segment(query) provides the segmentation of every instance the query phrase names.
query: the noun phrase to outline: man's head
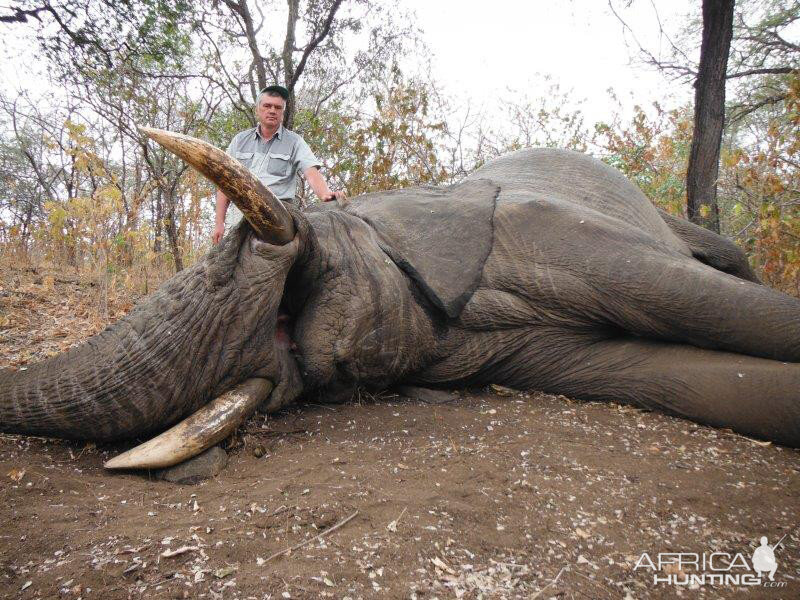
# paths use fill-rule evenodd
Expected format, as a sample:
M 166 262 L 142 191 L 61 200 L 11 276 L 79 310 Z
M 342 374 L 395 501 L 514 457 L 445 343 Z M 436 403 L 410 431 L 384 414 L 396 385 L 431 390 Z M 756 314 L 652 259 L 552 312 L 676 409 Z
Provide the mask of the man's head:
M 285 109 L 289 94 L 285 87 L 274 85 L 263 88 L 258 97 L 255 110 L 257 119 L 260 125 L 269 132 L 276 130 L 280 125 L 283 119 Z

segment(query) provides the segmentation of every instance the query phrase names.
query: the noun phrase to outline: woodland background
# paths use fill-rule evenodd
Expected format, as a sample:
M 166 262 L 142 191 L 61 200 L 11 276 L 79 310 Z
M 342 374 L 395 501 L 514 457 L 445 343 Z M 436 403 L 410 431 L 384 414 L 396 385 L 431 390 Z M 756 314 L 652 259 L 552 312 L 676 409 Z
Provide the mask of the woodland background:
M 604 122 L 588 123 L 580 110 L 565 109 L 568 93 L 547 80 L 530 95 L 503 94 L 492 108 L 478 111 L 443 94 L 425 63 L 426 47 L 420 23 L 385 0 L 71 0 L 23 0 L 0 10 L 2 36 L 29 36 L 48 65 L 52 95 L 0 89 L 0 248 L 3 263 L 20 268 L 49 267 L 95 283 L 97 310 L 108 305 L 108 295 L 149 293 L 159 282 L 202 257 L 209 248 L 213 219 L 213 188 L 199 175 L 137 133 L 137 124 L 197 135 L 224 149 L 234 133 L 253 124 L 252 101 L 256 90 L 276 80 L 287 85 L 294 97 L 286 123 L 305 137 L 324 164 L 324 173 L 335 188 L 346 188 L 351 196 L 382 189 L 455 182 L 498 154 L 529 146 L 561 147 L 591 153 L 624 172 L 656 204 L 677 215 L 686 215 L 686 172 L 692 138 L 693 106 L 669 107 L 644 99 L 631 118 L 612 113 Z M 721 232 L 739 243 L 766 284 L 800 297 L 800 2 L 792 0 L 741 0 L 736 3 L 728 71 L 726 111 L 717 194 Z M 632 50 L 640 62 L 664 71 L 674 85 L 692 86 L 698 74 L 688 49 L 700 46 L 702 25 L 699 14 L 680 31 L 671 33 L 672 55 L 666 62 L 642 48 Z M 280 35 L 266 34 L 278 19 Z

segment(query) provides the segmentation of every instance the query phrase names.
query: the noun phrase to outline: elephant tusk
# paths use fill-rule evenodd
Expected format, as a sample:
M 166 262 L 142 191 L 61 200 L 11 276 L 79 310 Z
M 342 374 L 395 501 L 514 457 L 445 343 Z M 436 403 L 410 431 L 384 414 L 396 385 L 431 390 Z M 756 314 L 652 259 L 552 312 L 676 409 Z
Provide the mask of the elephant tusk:
M 162 146 L 188 163 L 219 187 L 222 192 L 240 209 L 261 240 L 278 245 L 283 245 L 291 241 L 295 235 L 293 219 L 281 201 L 251 173 L 248 169 L 221 150 L 202 140 L 185 135 L 158 129 L 139 126 L 138 130 Z
M 168 467 L 184 461 L 198 454 L 227 437 L 247 418 L 251 415 L 259 404 L 267 398 L 273 387 L 272 383 L 265 379 L 253 378 L 246 381 L 207 404 L 182 421 L 158 436 L 107 461 L 103 466 L 107 469 L 151 469 Z

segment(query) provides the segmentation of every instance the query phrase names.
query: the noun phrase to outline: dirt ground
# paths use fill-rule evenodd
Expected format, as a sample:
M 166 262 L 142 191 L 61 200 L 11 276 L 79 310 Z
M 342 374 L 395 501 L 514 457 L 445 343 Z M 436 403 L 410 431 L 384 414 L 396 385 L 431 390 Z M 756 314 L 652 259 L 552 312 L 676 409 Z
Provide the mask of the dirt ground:
M 215 478 L 191 487 L 153 480 L 145 474 L 114 474 L 103 471 L 102 462 L 125 448 L 0 435 L 0 596 L 11 598 L 118 599 L 127 598 L 647 598 L 798 598 L 800 589 L 800 452 L 669 417 L 610 404 L 575 402 L 562 397 L 488 389 L 465 391 L 451 404 L 429 405 L 395 396 L 363 397 L 342 406 L 305 405 L 271 418 L 256 417 L 228 442 L 229 466 Z M 21 367 L 72 345 L 130 309 L 131 299 L 97 299 L 97 291 L 58 274 L 5 269 L 0 275 L 0 366 Z M 709 567 L 665 565 L 657 573 L 646 567 L 643 552 L 656 564 L 660 553 L 729 553 L 716 558 L 719 569 L 733 561 L 729 574 L 754 573 L 743 569 L 737 553 L 749 564 L 762 534 L 773 544 L 786 535 L 775 553 L 778 566 L 773 587 L 654 583 L 654 576 L 678 578 L 712 572 Z M 289 554 L 275 554 L 306 541 Z

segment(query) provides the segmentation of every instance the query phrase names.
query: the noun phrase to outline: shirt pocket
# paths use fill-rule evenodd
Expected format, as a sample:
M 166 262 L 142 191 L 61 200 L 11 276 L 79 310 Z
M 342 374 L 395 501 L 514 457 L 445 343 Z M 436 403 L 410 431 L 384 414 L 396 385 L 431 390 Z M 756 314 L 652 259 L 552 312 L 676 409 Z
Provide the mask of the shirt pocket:
M 253 167 L 254 152 L 235 152 L 233 155 L 235 159 L 249 169 Z
M 283 177 L 289 174 L 291 163 L 289 154 L 271 153 L 270 152 L 267 169 L 268 174 L 279 177 Z

